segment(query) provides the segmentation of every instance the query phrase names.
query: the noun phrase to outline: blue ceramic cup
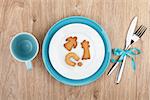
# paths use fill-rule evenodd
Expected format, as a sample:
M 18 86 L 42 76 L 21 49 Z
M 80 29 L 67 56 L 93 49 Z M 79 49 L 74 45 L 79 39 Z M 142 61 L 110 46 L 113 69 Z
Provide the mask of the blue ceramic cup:
M 21 32 L 23 33 L 19 33 L 13 37 L 10 43 L 10 51 L 12 55 L 16 60 L 21 62 L 25 62 L 26 66 L 28 70 L 32 69 L 32 60 L 35 58 L 38 53 L 39 49 L 39 45 L 37 40 L 32 34 L 25 32 Z

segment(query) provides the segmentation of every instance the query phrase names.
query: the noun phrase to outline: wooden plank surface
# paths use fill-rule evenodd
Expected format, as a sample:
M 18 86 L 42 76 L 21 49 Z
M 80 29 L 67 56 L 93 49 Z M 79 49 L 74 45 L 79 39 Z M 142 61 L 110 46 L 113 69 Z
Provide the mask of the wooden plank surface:
M 150 46 L 150 36 L 149 32 L 150 20 L 150 0 L 0 0 L 0 100 L 150 100 L 150 54 L 149 50 Z M 127 61 L 123 75 L 123 79 L 119 85 L 115 85 L 114 82 L 116 73 L 115 71 L 111 77 L 107 77 L 108 68 L 104 75 L 94 83 L 85 86 L 79 87 L 73 87 L 64 85 L 60 83 L 50 76 L 44 67 L 42 60 L 41 53 L 41 48 L 44 37 L 49 28 L 55 23 L 59 20 L 65 17 L 74 15 L 81 15 L 92 19 L 96 21 L 101 24 L 108 34 L 111 41 L 112 48 L 118 47 L 123 48 L 125 36 L 130 22 L 134 15 L 138 16 L 138 25 L 145 24 L 148 28 L 146 33 L 140 41 L 133 46 L 141 49 L 143 53 L 135 58 L 137 63 L 137 68 L 135 74 L 132 70 L 131 65 L 131 60 L 127 58 Z M 9 49 L 9 45 L 10 41 L 15 34 L 23 31 L 26 31 L 34 34 L 37 38 L 40 44 L 40 51 L 38 55 L 33 62 L 33 71 L 27 71 L 24 64 L 16 61 L 11 57 Z

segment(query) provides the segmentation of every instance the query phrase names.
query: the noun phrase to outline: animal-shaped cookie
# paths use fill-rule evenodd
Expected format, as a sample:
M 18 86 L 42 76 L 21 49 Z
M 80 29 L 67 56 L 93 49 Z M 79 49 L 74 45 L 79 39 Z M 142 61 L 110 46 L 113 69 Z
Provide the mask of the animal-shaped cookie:
M 79 61 L 80 58 L 75 54 L 75 53 L 71 52 L 69 53 L 65 56 L 65 60 L 67 64 L 71 66 L 75 66 L 77 64 L 75 62 L 71 61 L 71 57 L 72 58 L 77 61 Z M 81 66 L 82 66 L 82 65 L 81 64 Z
M 89 46 L 90 48 L 89 41 L 84 40 L 81 44 L 81 45 L 84 50 L 82 58 L 82 60 L 85 60 L 90 59 L 90 53 Z
M 77 37 L 69 37 L 65 40 L 68 42 L 64 44 L 64 47 L 69 51 L 71 51 L 72 48 L 76 48 L 77 44 Z

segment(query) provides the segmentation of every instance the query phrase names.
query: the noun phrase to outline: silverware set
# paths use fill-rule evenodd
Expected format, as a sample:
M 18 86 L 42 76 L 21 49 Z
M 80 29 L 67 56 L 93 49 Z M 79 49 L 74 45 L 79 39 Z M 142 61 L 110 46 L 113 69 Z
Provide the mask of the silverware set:
M 127 50 L 131 48 L 131 44 L 132 45 L 140 39 L 143 35 L 147 29 L 144 25 L 141 25 L 135 32 L 135 30 L 137 23 L 137 19 L 139 18 L 135 17 L 134 16 L 133 20 L 132 20 L 128 30 L 125 43 L 125 47 L 124 50 Z M 121 63 L 120 66 L 119 71 L 117 75 L 115 83 L 119 84 L 122 76 L 123 71 L 125 66 L 126 56 L 124 57 L 122 62 L 115 62 L 113 66 L 111 68 L 108 73 L 108 76 L 112 74 L 112 72 L 116 69 L 119 64 L 120 63 Z M 116 60 L 119 60 L 120 56 L 119 58 Z

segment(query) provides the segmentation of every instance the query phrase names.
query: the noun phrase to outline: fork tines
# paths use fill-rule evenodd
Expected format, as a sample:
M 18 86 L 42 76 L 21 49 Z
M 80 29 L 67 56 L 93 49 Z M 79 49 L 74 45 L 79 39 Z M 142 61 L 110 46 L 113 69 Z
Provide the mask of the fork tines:
M 144 25 L 141 25 L 136 31 L 134 34 L 136 34 L 140 39 L 141 37 L 147 29 Z

